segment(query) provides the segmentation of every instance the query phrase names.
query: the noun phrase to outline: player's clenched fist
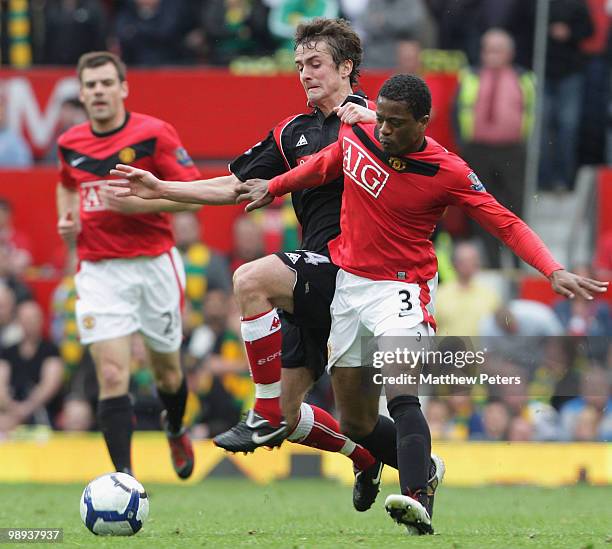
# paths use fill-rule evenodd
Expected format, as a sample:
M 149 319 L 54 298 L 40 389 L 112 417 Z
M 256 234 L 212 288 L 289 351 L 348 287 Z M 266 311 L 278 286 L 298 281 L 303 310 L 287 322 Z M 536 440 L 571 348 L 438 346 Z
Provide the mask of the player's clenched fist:
M 59 218 L 57 225 L 58 234 L 67 244 L 72 245 L 76 242 L 76 239 L 80 230 L 80 224 L 74 215 L 72 211 L 68 211 L 63 216 Z
M 157 199 L 163 197 L 163 182 L 161 181 L 150 172 L 145 170 L 122 164 L 117 164 L 115 169 L 110 170 L 111 175 L 122 178 L 122 180 L 108 182 L 110 186 L 124 189 L 115 193 L 115 197 L 121 197 L 136 196 L 145 199 Z

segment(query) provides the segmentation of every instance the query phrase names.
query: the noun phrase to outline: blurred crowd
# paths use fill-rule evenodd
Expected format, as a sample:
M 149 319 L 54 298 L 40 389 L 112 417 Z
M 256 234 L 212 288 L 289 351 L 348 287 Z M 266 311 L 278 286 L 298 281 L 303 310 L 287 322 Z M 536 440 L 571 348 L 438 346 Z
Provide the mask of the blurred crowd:
M 1 18 L 28 19 L 28 26 L 11 25 L 0 37 L 0 54 L 3 65 L 74 65 L 82 52 L 107 48 L 120 54 L 129 66 L 200 65 L 228 66 L 245 57 L 275 60 L 291 57 L 293 32 L 298 21 L 318 16 L 349 18 L 363 37 L 366 68 L 425 74 L 429 69 L 427 51 L 458 51 L 462 60 L 452 118 L 458 150 L 487 184 L 487 189 L 518 215 L 522 214 L 527 143 L 534 124 L 536 83 L 532 69 L 536 1 L 530 0 L 32 0 L 26 4 L 2 1 Z M 481 268 L 499 266 L 499 245 L 448 214 L 435 238 L 441 281 L 436 303 L 436 316 L 441 337 L 468 336 L 473 344 L 490 350 L 483 372 L 521 377 L 520 385 L 445 387 L 422 399 L 434 438 L 450 440 L 612 440 L 612 318 L 605 300 L 541 303 L 517 298 L 517 286 L 497 272 Z M 28 236 L 13 224 L 10 204 L 0 198 L 0 439 L 23 425 L 42 425 L 68 431 L 95 431 L 96 375 L 89 354 L 79 343 L 75 319 L 74 258 L 68 257 L 47 318 L 24 279 L 32 260 Z M 289 203 L 283 203 L 275 224 L 262 211 L 236 219 L 232 254 L 221 255 L 207 245 L 196 214 L 175 214 L 174 229 L 187 274 L 183 354 L 189 388 L 187 415 L 196 437 L 212 436 L 231 427 L 252 404 L 253 390 L 240 333 L 238 312 L 232 296 L 232 272 L 242 264 L 279 249 L 296 249 L 299 236 Z M 550 0 L 539 186 L 544 190 L 571 191 L 579 165 L 612 163 L 611 85 L 612 47 L 612 0 Z M 134 335 L 131 389 L 139 429 L 158 429 L 160 409 L 142 340 Z M 4 100 L 0 86 L 0 167 L 29 167 L 33 161 L 28 143 L 7 126 Z M 612 235 L 601 237 L 591 265 L 573 265 L 573 271 L 609 280 L 612 273 Z M 58 134 L 87 117 L 75 97 L 62 103 Z M 309 397 L 314 403 L 334 409 L 329 383 L 324 376 Z M 265 233 L 272 224 L 281 234 L 272 243 Z M 56 151 L 50 150 L 45 161 L 55 162 Z
M 436 300 L 439 341 L 451 341 L 458 335 L 474 349 L 487 349 L 486 361 L 476 372 L 521 378 L 520 384 L 443 385 L 431 393 L 424 390 L 423 405 L 435 438 L 450 440 L 543 440 L 612 441 L 612 319 L 607 301 L 560 300 L 549 306 L 539 302 L 515 298 L 512 286 L 498 271 L 481 271 L 483 244 L 478 241 L 463 241 L 455 245 Z M 75 318 L 74 259 L 67 260 L 65 275 L 54 290 L 49 322 L 21 276 L 29 261 L 28 244 L 12 226 L 9 203 L 0 203 L 0 439 L 22 425 L 41 425 L 65 431 L 95 431 L 97 383 L 92 360 L 78 340 Z M 234 224 L 234 251 L 226 257 L 206 245 L 197 215 L 189 211 L 173 215 L 177 246 L 183 257 L 187 274 L 182 355 L 189 387 L 187 418 L 196 437 L 211 437 L 233 425 L 252 404 L 253 390 L 241 336 L 239 314 L 231 292 L 231 273 L 240 265 L 269 253 L 263 214 L 240 216 Z M 159 429 L 159 402 L 142 339 L 135 334 L 130 392 L 134 400 L 138 429 Z M 324 376 L 308 397 L 310 401 L 333 411 L 334 405 L 328 378 Z M 293 225 L 282 238 L 293 250 L 295 234 Z M 469 375 L 475 372 L 450 366 L 447 372 Z M 575 271 L 588 275 L 588 266 L 576 266 Z
M 364 68 L 423 74 L 435 70 L 459 70 L 459 86 L 453 120 L 459 150 L 484 178 L 493 181 L 499 196 L 520 213 L 524 186 L 510 183 L 523 180 L 527 140 L 531 134 L 535 111 L 535 84 L 532 70 L 537 2 L 533 0 L 33 0 L 28 3 L 10 2 L 0 13 L 8 32 L 0 34 L 0 58 L 3 65 L 21 67 L 36 65 L 74 65 L 82 53 L 106 48 L 120 54 L 129 67 L 157 67 L 170 65 L 225 66 L 250 58 L 264 72 L 280 67 L 292 67 L 292 37 L 298 22 L 320 16 L 349 18 L 362 37 L 364 46 Z M 612 58 L 612 0 L 550 0 L 547 30 L 547 46 L 539 184 L 542 190 L 571 191 L 579 165 L 612 163 L 612 105 L 610 89 Z M 5 128 L 0 114 L 0 165 L 27 166 L 33 161 L 25 142 Z M 457 52 L 462 63 L 443 63 L 433 52 Z M 23 25 L 5 23 L 23 20 Z

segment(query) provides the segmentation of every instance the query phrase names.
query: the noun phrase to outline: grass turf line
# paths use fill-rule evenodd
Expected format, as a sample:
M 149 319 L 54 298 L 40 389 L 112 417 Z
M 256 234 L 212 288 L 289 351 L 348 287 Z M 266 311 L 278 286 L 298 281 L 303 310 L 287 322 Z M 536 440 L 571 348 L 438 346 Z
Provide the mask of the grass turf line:
M 442 486 L 437 494 L 434 522 L 437 535 L 417 538 L 406 536 L 402 527 L 394 524 L 383 510 L 384 497 L 395 490 L 393 486 L 384 487 L 374 507 L 366 513 L 357 513 L 352 509 L 350 488 L 325 480 L 287 480 L 260 487 L 245 480 L 220 480 L 214 479 L 195 486 L 146 485 L 150 497 L 150 516 L 142 531 L 132 538 L 94 537 L 82 524 L 79 513 L 79 498 L 83 487 L 75 485 L 0 484 L 0 527 L 64 527 L 64 547 L 126 548 L 211 547 L 321 548 L 356 547 L 383 549 L 395 547 L 462 548 L 510 547 L 595 549 L 612 547 L 612 487 L 579 486 L 555 489 L 523 487 L 452 488 Z

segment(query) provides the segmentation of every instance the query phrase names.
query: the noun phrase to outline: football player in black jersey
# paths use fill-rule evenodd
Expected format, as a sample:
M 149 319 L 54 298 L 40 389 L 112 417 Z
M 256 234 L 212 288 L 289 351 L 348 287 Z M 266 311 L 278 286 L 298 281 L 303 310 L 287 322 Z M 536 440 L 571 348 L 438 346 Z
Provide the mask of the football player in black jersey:
M 296 215 L 302 226 L 302 249 L 271 255 L 241 266 L 234 274 L 234 290 L 242 313 L 242 332 L 256 389 L 256 405 L 240 423 L 213 439 L 218 446 L 233 452 L 250 452 L 260 446 L 276 447 L 286 440 L 344 454 L 353 460 L 356 477 L 353 500 L 356 509 L 363 512 L 371 506 L 378 492 L 382 462 L 397 466 L 395 451 L 395 427 L 389 418 L 371 414 L 378 409 L 379 394 L 363 395 L 353 399 L 351 423 L 339 423 L 325 410 L 303 402 L 306 394 L 324 370 L 327 362 L 327 341 L 331 324 L 329 307 L 333 298 L 337 268 L 330 262 L 327 243 L 338 235 L 343 182 L 339 180 L 320 188 L 292 194 L 292 200 Z M 162 196 L 173 201 L 225 204 L 226 188 L 248 179 L 269 179 L 294 167 L 337 139 L 341 122 L 375 121 L 374 106 L 362 95 L 354 93 L 362 55 L 359 37 L 345 20 L 337 19 L 317 19 L 297 27 L 295 44 L 295 61 L 307 98 L 309 111 L 284 119 L 261 141 L 230 164 L 231 175 L 188 185 L 161 181 L 141 171 L 123 165 L 114 173 L 127 179 L 125 193 L 147 198 Z M 346 433 L 364 441 L 360 445 L 347 438 Z M 372 405 L 362 406 L 363 398 L 373 399 Z

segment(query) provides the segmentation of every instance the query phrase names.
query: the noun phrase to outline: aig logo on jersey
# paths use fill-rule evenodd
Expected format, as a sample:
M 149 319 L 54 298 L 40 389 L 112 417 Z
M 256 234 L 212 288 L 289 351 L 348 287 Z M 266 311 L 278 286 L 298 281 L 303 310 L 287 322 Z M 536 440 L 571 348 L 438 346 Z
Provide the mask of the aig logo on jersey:
M 486 192 L 486 189 L 478 177 L 474 172 L 470 172 L 467 176 L 471 183 L 471 188 L 476 191 L 482 192 Z
M 82 183 L 80 188 L 81 194 L 81 203 L 84 212 L 89 212 L 102 211 L 106 209 L 105 205 L 100 194 L 100 188 L 108 182 L 105 180 L 100 180 L 98 181 L 94 181 Z
M 376 199 L 384 187 L 389 177 L 389 173 L 377 164 L 368 153 L 359 144 L 347 137 L 344 137 L 344 156 L 343 165 L 344 173 L 357 184 L 363 188 Z

